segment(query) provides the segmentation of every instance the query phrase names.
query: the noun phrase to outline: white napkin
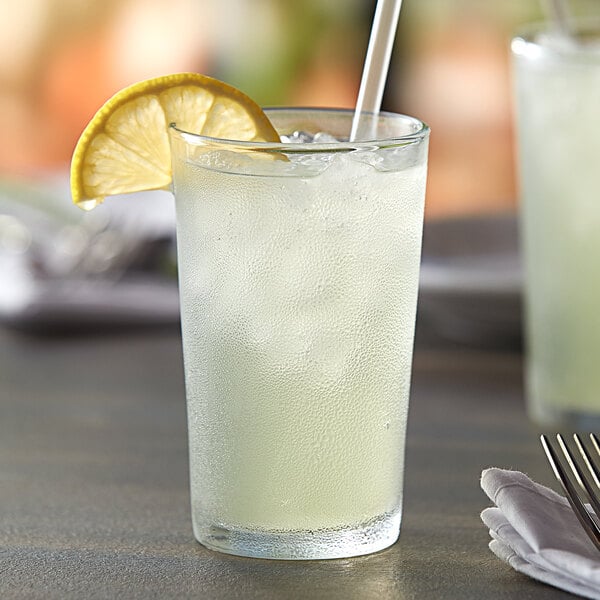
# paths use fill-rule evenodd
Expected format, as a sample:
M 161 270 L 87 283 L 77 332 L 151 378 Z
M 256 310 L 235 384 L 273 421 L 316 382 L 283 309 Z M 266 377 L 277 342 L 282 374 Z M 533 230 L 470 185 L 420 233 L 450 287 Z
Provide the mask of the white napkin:
M 600 553 L 589 539 L 565 498 L 552 490 L 534 482 L 521 472 L 490 468 L 482 472 L 481 487 L 496 506 L 482 511 L 481 518 L 489 529 L 492 540 L 489 545 L 491 551 L 516 570 L 540 581 L 587 598 L 600 600 Z

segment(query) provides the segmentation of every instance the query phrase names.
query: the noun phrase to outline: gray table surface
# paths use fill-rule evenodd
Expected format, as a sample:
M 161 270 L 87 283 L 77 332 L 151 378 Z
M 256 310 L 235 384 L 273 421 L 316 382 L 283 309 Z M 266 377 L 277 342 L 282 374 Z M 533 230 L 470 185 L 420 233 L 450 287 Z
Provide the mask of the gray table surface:
M 527 471 L 534 479 L 549 484 L 553 480 L 523 409 L 520 354 L 460 348 L 433 348 L 417 341 L 407 445 L 405 513 L 400 541 L 388 550 L 369 556 L 343 560 L 297 562 L 257 560 L 218 554 L 194 542 L 189 512 L 185 407 L 180 339 L 177 329 L 140 332 L 116 332 L 93 336 L 33 337 L 0 330 L 0 598 L 46 599 L 87 598 L 319 599 L 538 598 L 550 599 L 571 596 L 517 574 L 494 557 L 487 548 L 488 534 L 478 515 L 488 502 L 478 485 L 481 469 L 491 465 Z

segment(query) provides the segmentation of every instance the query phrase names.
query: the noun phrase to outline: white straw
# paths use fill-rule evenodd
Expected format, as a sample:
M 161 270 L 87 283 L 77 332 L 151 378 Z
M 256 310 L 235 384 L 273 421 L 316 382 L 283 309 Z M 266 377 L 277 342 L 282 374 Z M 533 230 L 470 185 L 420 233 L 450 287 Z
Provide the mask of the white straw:
M 369 117 L 363 113 L 377 114 L 380 109 L 399 17 L 402 0 L 378 0 L 375 13 L 359 91 L 350 137 L 350 141 L 354 141 L 358 138 L 364 138 L 370 134 L 369 130 L 366 126 Z
M 556 30 L 566 37 L 571 37 L 572 35 L 569 10 L 565 0 L 545 0 L 543 4 Z

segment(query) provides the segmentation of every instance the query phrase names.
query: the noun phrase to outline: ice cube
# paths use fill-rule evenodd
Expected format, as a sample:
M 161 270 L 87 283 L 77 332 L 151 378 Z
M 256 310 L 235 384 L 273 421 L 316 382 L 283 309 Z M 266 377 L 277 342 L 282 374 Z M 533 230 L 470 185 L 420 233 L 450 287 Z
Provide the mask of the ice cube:
M 330 134 L 325 132 L 319 132 L 314 135 L 312 142 L 315 143 L 325 144 L 330 143 L 336 143 L 340 141 L 337 138 Z
M 288 135 L 281 135 L 281 141 L 284 143 L 310 143 L 313 141 L 313 137 L 310 133 L 298 130 Z

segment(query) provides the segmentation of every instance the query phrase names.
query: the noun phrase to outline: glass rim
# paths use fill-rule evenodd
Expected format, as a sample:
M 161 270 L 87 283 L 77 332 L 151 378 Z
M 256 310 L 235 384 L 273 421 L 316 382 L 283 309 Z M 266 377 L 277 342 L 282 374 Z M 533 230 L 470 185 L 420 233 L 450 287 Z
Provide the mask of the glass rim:
M 176 134 L 189 143 L 196 145 L 216 145 L 239 148 L 248 151 L 255 150 L 259 151 L 295 153 L 302 152 L 343 152 L 378 149 L 411 145 L 427 138 L 430 131 L 429 127 L 423 120 L 404 114 L 385 111 L 377 113 L 365 113 L 377 118 L 382 117 L 409 122 L 418 127 L 415 131 L 402 135 L 355 141 L 343 141 L 316 143 L 294 142 L 277 142 L 247 141 L 207 136 L 182 129 L 175 122 L 169 123 L 169 130 L 171 134 Z M 267 107 L 263 109 L 266 114 L 292 112 L 301 114 L 316 113 L 353 117 L 354 109 L 321 107 L 282 107 Z
M 578 37 L 592 34 L 596 42 L 592 44 L 580 43 L 573 44 L 563 38 L 566 43 L 550 45 L 539 38 L 544 34 L 550 36 L 554 34 L 559 39 L 561 34 L 547 21 L 539 21 L 531 23 L 520 28 L 516 31 L 511 40 L 511 52 L 517 56 L 526 56 L 534 51 L 536 57 L 553 57 L 567 59 L 571 57 L 578 57 L 585 56 L 588 61 L 596 58 L 600 61 L 600 17 L 594 17 L 573 18 L 570 23 Z

